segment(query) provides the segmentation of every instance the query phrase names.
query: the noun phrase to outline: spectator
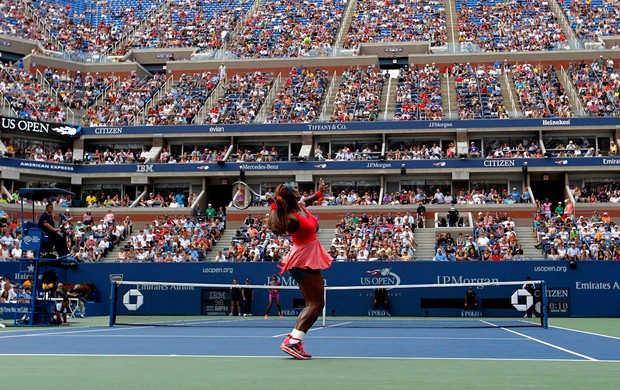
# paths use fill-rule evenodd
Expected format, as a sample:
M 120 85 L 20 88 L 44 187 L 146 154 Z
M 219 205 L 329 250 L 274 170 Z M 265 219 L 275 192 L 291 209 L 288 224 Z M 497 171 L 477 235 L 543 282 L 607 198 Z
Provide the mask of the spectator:
M 466 292 L 464 306 L 465 310 L 477 310 L 478 308 L 477 295 L 473 288 L 474 287 L 469 287 L 468 291 Z
M 449 227 L 455 227 L 459 225 L 459 213 L 455 206 L 453 206 L 455 205 L 451 206 L 447 214 L 448 223 Z
M 216 211 L 213 207 L 211 203 L 210 202 L 207 206 L 207 207 L 205 210 L 205 215 L 209 217 L 210 218 L 214 218 L 216 215 Z
M 388 291 L 384 287 L 380 286 L 374 290 L 373 295 L 373 310 L 377 310 L 382 309 L 389 313 Z
M 79 316 L 84 319 L 85 315 L 84 292 L 84 290 L 80 284 L 76 284 L 73 288 L 69 289 L 66 294 L 68 299 L 76 299 L 78 308 L 77 307 L 77 312 L 79 312 Z
M 448 256 L 447 258 L 446 254 L 442 248 L 438 248 L 434 257 L 433 256 L 433 261 L 449 261 Z
M 12 303 L 16 302 L 17 298 L 17 294 L 14 290 L 13 286 L 10 282 L 6 281 L 5 282 L 3 288 L 0 292 L 0 303 Z
M 54 314 L 52 320 L 52 324 L 58 325 L 62 325 L 64 326 L 69 325 L 68 320 L 68 316 L 71 312 L 69 298 L 63 298 L 62 300 L 55 303 L 54 308 Z

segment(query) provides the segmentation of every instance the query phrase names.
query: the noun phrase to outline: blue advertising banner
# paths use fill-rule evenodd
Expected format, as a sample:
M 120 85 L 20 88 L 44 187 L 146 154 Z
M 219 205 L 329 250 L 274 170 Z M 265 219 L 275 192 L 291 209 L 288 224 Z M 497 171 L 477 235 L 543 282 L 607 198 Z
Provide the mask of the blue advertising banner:
M 82 129 L 82 135 L 141 135 L 164 134 L 192 134 L 201 133 L 212 134 L 294 132 L 308 131 L 341 133 L 349 131 L 356 132 L 368 130 L 394 131 L 440 129 L 474 129 L 515 127 L 526 129 L 535 129 L 549 127 L 571 128 L 582 127 L 614 127 L 619 125 L 618 118 L 605 118 L 594 117 L 588 118 L 513 119 L 509 120 L 504 119 L 437 121 L 410 121 L 376 122 L 319 123 L 295 124 L 259 124 L 237 125 L 224 125 L 216 124 L 172 126 L 91 127 Z
M 443 263 L 427 262 L 382 262 L 334 263 L 332 267 L 324 272 L 325 283 L 329 286 L 384 286 L 410 284 L 427 284 L 448 285 L 458 283 L 496 282 L 522 280 L 528 276 L 535 280 L 546 280 L 551 315 L 583 317 L 607 317 L 620 316 L 620 262 L 605 262 L 589 261 L 579 262 L 576 269 L 569 268 L 567 262 L 553 261 L 524 261 L 514 262 Z M 163 282 L 212 283 L 230 284 L 234 278 L 243 281 L 248 277 L 253 284 L 266 285 L 271 275 L 279 272 L 275 263 L 234 263 L 136 264 L 98 263 L 94 264 L 80 264 L 77 271 L 58 270 L 59 280 L 68 283 L 94 283 L 99 291 L 100 300 L 89 305 L 89 313 L 103 315 L 109 312 L 109 300 L 110 280 L 155 281 Z M 203 313 L 207 309 L 200 306 L 202 290 L 186 291 L 182 289 L 168 288 L 142 291 L 146 300 L 150 294 L 156 301 L 162 299 L 161 303 L 174 303 L 170 306 L 186 305 L 183 312 Z M 0 274 L 19 282 L 28 276 L 19 272 L 19 263 L 0 263 Z M 346 295 L 329 300 L 329 309 L 340 310 L 350 304 Z M 288 292 L 283 297 L 284 310 L 293 310 L 294 300 L 299 298 L 298 292 Z M 282 285 L 295 285 L 294 280 L 288 273 L 279 278 Z M 137 297 L 128 296 L 128 305 L 139 303 Z M 259 311 L 264 308 L 258 297 L 257 306 Z M 208 310 L 217 310 L 217 306 Z
M 63 124 L 42 122 L 20 118 L 4 117 L 0 116 L 0 131 L 14 131 L 27 132 L 37 134 L 42 134 L 66 138 L 71 138 L 79 136 L 81 133 L 81 127 Z
M 0 158 L 0 166 L 22 169 L 31 169 L 58 172 L 67 172 L 79 174 L 152 173 L 182 173 L 237 172 L 242 170 L 248 172 L 257 171 L 261 172 L 272 171 L 321 171 L 356 170 L 365 171 L 372 170 L 429 169 L 434 169 L 450 171 L 457 169 L 482 169 L 494 171 L 505 168 L 520 169 L 527 164 L 528 168 L 560 168 L 567 170 L 573 167 L 586 167 L 599 168 L 620 166 L 620 158 L 615 157 L 549 158 L 523 159 L 456 159 L 434 160 L 382 160 L 346 161 L 310 161 L 298 162 L 240 163 L 236 162 L 219 165 L 215 163 L 155 164 L 114 164 L 82 165 L 64 164 L 7 158 Z

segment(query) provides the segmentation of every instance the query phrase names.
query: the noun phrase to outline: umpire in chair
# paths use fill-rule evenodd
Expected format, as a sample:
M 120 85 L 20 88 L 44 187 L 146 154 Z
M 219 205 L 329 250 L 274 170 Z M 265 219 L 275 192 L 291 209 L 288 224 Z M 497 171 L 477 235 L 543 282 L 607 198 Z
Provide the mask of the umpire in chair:
M 61 230 L 60 228 L 56 228 L 53 216 L 54 205 L 51 202 L 46 205 L 45 211 L 41 215 L 38 222 L 38 227 L 46 234 L 48 238 L 49 244 L 53 245 L 58 254 L 58 257 L 63 257 L 68 256 L 69 252 L 65 238 L 60 234 Z

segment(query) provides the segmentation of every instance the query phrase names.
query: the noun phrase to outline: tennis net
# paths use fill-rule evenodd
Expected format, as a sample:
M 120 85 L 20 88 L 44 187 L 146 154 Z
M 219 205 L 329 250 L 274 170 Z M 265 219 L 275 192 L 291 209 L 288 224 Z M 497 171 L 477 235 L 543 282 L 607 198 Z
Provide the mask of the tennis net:
M 547 327 L 546 292 L 544 281 L 507 281 L 509 282 L 372 286 L 325 286 L 325 308 L 315 326 L 336 327 L 422 327 L 426 328 L 451 327 Z M 110 325 L 257 327 L 292 327 L 305 304 L 298 286 L 277 286 L 278 294 L 270 297 L 279 297 L 282 309 L 280 314 L 275 299 L 266 319 L 265 315 L 270 295 L 275 286 L 138 281 L 112 282 Z

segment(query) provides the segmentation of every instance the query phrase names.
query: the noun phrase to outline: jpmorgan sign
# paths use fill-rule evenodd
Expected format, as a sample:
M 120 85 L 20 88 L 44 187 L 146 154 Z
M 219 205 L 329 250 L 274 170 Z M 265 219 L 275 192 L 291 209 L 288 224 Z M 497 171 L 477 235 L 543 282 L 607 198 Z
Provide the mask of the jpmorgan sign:
M 518 310 L 524 312 L 528 310 L 534 304 L 534 300 L 532 295 L 527 290 L 523 289 L 518 289 L 511 297 L 511 302 L 514 307 Z

